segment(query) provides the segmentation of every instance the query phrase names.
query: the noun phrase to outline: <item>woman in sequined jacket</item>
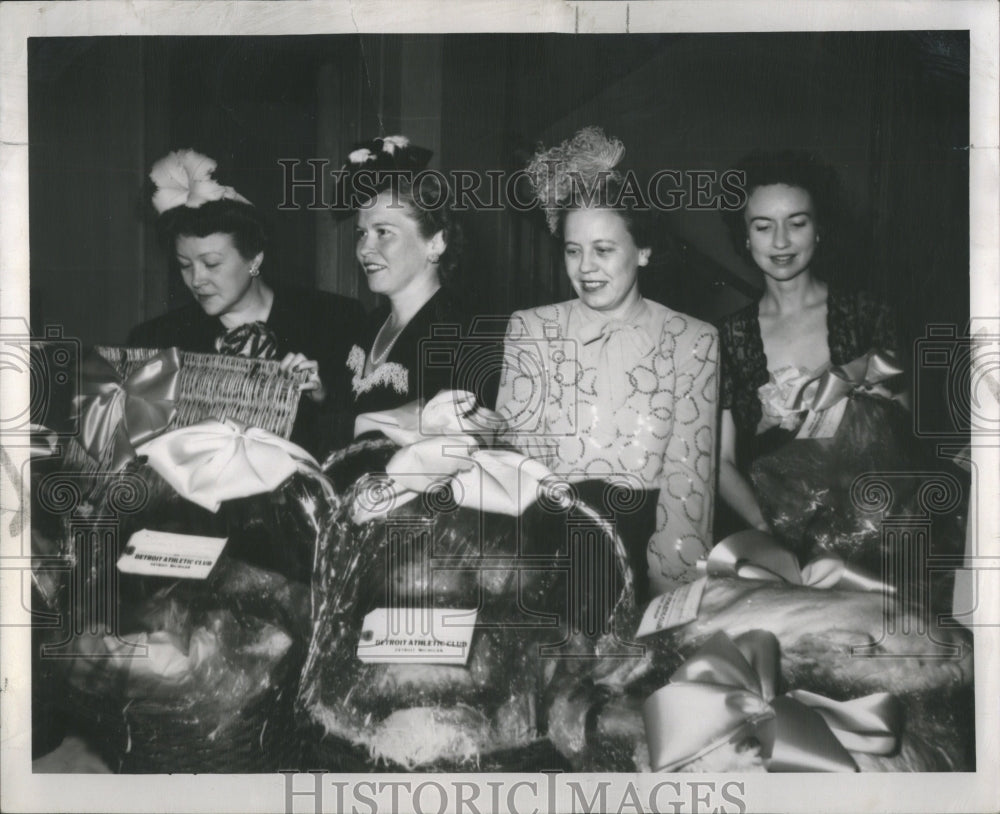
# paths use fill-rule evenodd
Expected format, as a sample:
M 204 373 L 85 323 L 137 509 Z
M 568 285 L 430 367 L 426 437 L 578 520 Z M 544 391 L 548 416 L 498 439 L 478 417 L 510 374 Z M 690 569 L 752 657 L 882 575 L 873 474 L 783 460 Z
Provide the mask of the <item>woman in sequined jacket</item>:
M 588 128 L 560 147 L 539 155 L 529 169 L 553 233 L 562 240 L 566 271 L 578 298 L 513 314 L 509 326 L 497 409 L 509 423 L 511 443 L 582 489 L 603 483 L 605 503 L 615 504 L 618 527 L 632 525 L 627 542 L 639 597 L 671 589 L 696 577 L 696 562 L 711 546 L 716 413 L 717 333 L 712 326 L 640 296 L 639 271 L 650 263 L 653 242 L 650 213 L 617 204 L 622 180 L 613 169 L 625 148 L 595 128 Z M 610 174 L 596 181 L 587 204 L 574 195 L 546 194 L 546 181 L 537 177 L 562 161 L 579 168 L 579 157 L 596 155 Z M 617 495 L 607 492 L 612 485 L 620 488 Z

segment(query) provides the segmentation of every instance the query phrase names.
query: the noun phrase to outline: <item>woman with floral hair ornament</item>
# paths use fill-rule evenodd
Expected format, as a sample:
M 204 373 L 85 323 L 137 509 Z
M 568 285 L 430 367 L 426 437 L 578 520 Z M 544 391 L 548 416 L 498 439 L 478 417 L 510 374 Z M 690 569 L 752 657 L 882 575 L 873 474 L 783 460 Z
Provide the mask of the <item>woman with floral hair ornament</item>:
M 638 272 L 651 261 L 654 234 L 650 213 L 624 204 L 623 175 L 617 168 L 624 154 L 623 144 L 591 126 L 555 148 L 538 152 L 526 169 L 553 235 L 562 240 L 566 271 L 578 298 L 513 314 L 509 326 L 497 410 L 509 421 L 509 441 L 575 484 L 584 495 L 602 489 L 604 502 L 617 507 L 616 519 L 629 547 L 638 596 L 666 591 L 695 578 L 697 561 L 711 546 L 716 410 L 717 333 L 712 326 L 641 297 Z
M 139 325 L 130 333 L 129 344 L 142 347 L 178 347 L 183 350 L 281 360 L 284 371 L 310 370 L 310 377 L 301 385 L 305 395 L 291 438 L 316 454 L 348 440 L 348 386 L 340 361 L 362 329 L 364 314 L 359 302 L 338 295 L 271 284 L 263 275 L 268 236 L 260 213 L 244 196 L 212 178 L 217 162 L 190 149 L 169 154 L 155 163 L 149 176 L 157 188 L 151 202 L 158 213 L 157 226 L 163 243 L 196 303 Z
M 462 246 L 462 230 L 451 209 L 451 191 L 443 174 L 426 171 L 432 152 L 410 143 L 406 136 L 396 135 L 373 139 L 350 152 L 343 168 L 333 209 L 334 217 L 341 218 L 356 214 L 356 256 L 371 291 L 384 296 L 388 302 L 371 314 L 365 332 L 345 356 L 352 389 L 355 414 L 392 409 L 416 400 L 426 402 L 442 390 L 467 390 L 474 393 L 482 405 L 491 407 L 495 396 L 495 379 L 475 359 L 488 357 L 488 344 L 462 342 L 471 325 L 471 313 L 451 284 L 458 269 Z M 451 362 L 434 365 L 428 356 L 429 341 L 449 355 Z

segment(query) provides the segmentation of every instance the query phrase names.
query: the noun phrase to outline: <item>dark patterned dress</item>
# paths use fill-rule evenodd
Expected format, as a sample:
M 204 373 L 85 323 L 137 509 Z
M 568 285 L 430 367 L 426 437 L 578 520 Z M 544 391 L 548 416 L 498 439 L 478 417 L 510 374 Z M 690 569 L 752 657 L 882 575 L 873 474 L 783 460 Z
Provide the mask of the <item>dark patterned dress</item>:
M 497 354 L 490 351 L 491 345 L 499 348 L 500 338 L 477 334 L 468 307 L 452 292 L 442 286 L 405 326 L 381 363 L 365 376 L 369 351 L 391 310 L 386 305 L 370 314 L 364 331 L 346 354 L 346 376 L 350 384 L 353 414 L 391 410 L 416 400 L 428 401 L 441 391 L 455 389 L 472 391 L 484 406 L 493 407 L 500 365 L 494 364 Z M 495 370 L 478 362 L 492 359 Z
M 719 328 L 721 359 L 721 407 L 732 411 L 737 433 L 737 463 L 744 469 L 758 456 L 774 449 L 794 437 L 794 431 L 773 427 L 758 435 L 757 431 L 763 412 L 759 391 L 771 379 L 760 330 L 758 300 L 728 317 Z M 828 291 L 826 322 L 831 365 L 842 365 L 875 348 L 896 353 L 899 359 L 899 343 L 895 322 L 889 309 L 866 292 L 845 292 L 831 286 Z

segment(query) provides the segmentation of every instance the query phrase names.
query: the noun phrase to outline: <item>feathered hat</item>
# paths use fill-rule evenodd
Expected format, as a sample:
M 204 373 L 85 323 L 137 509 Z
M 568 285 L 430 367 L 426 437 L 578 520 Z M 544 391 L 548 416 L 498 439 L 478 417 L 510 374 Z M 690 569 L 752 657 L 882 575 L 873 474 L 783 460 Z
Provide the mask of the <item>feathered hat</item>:
M 577 204 L 582 193 L 591 196 L 610 180 L 621 181 L 622 175 L 615 169 L 625 155 L 625 148 L 621 141 L 608 137 L 600 127 L 590 126 L 582 129 L 571 138 L 549 149 L 540 147 L 526 167 L 526 173 L 534 194 L 545 214 L 550 232 L 557 233 L 560 212 Z

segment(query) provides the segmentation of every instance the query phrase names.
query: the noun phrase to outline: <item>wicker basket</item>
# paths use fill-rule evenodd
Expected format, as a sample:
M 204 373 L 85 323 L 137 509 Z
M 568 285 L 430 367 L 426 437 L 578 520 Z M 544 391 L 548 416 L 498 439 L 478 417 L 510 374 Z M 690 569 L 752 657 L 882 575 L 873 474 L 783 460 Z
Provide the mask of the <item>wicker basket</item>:
M 231 418 L 286 438 L 290 437 L 296 416 L 301 392 L 298 386 L 308 378 L 308 372 L 282 373 L 278 360 L 264 360 L 204 353 L 182 352 L 178 384 L 177 410 L 168 429 L 186 427 L 208 418 Z M 141 365 L 160 351 L 146 348 L 95 346 L 95 350 L 125 379 Z M 71 438 L 67 448 L 66 461 L 70 468 L 87 474 L 109 470 L 113 450 L 110 446 L 103 451 L 100 459 L 95 461 L 77 440 Z
M 229 710 L 224 717 L 177 698 L 142 698 L 123 703 L 124 685 L 118 693 L 92 688 L 69 687 L 59 703 L 68 723 L 89 737 L 113 771 L 137 773 L 258 773 L 298 766 L 300 738 L 295 734 L 293 708 L 303 656 L 300 647 L 294 647 L 273 667 L 269 689 L 242 701 L 239 710 Z M 279 361 L 181 351 L 176 412 L 167 430 L 189 426 L 208 418 L 231 418 L 289 439 L 295 421 L 300 395 L 299 385 L 307 379 L 308 373 L 282 373 Z M 87 503 L 100 506 L 115 478 L 108 478 L 113 450 L 107 447 L 95 461 L 76 439 L 70 439 L 65 459 L 69 467 L 89 477 L 81 482 Z M 159 351 L 155 349 L 99 346 L 94 349 L 125 379 Z M 153 499 L 171 489 L 147 471 L 144 476 Z

